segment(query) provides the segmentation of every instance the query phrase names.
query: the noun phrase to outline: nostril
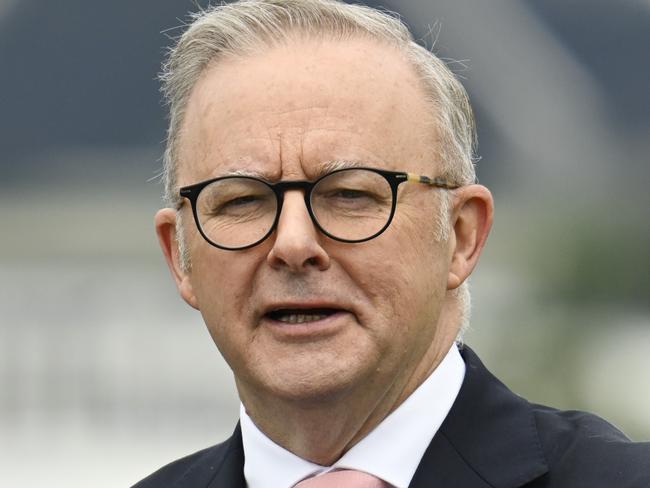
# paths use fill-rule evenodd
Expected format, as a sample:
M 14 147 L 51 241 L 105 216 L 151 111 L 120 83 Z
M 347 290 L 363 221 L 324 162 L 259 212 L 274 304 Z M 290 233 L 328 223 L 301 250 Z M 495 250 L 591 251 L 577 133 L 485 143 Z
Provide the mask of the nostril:
M 286 268 L 296 272 L 301 272 L 311 269 L 325 270 L 329 267 L 330 261 L 329 255 L 321 245 L 315 232 L 308 234 L 304 229 L 287 226 L 288 222 L 283 222 L 284 226 L 280 225 L 276 231 L 275 238 L 267 257 L 267 262 L 275 269 Z

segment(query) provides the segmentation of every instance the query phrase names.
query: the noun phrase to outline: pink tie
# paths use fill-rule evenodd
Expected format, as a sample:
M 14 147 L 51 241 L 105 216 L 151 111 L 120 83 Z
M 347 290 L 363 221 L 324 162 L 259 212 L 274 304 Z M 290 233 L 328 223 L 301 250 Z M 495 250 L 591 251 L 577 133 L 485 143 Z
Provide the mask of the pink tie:
M 295 485 L 294 488 L 386 488 L 390 486 L 387 483 L 376 477 L 361 471 L 345 470 L 340 470 L 331 472 L 304 480 Z

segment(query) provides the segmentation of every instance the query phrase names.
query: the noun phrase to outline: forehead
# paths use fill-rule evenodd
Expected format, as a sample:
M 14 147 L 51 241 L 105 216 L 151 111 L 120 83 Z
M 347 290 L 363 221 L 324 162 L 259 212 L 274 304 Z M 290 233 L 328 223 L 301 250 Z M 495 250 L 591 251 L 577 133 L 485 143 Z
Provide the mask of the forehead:
M 184 184 L 234 171 L 248 170 L 276 178 L 310 176 L 310 172 L 318 172 L 319 165 L 338 160 L 353 161 L 374 166 L 405 169 L 404 164 L 412 164 L 410 170 L 421 170 L 418 164 L 426 161 L 430 169 L 435 138 L 430 107 L 425 101 L 424 92 L 413 69 L 396 49 L 367 39 L 354 39 L 343 41 L 302 39 L 290 42 L 286 45 L 262 50 L 256 55 L 223 60 L 206 70 L 194 88 L 189 100 L 181 133 L 179 183 Z

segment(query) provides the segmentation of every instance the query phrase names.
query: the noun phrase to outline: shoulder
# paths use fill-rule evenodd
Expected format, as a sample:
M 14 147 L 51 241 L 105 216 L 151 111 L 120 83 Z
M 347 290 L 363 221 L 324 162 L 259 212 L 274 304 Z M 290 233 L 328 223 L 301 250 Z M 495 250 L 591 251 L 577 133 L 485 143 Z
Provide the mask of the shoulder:
M 466 346 L 460 351 L 467 366 L 465 379 L 454 405 L 441 429 L 462 458 L 469 466 L 492 486 L 523 486 L 538 488 L 598 488 L 602 487 L 631 488 L 650 488 L 650 442 L 634 443 L 616 428 L 596 415 L 579 411 L 564 411 L 532 403 L 515 394 L 488 371 L 473 351 Z
M 132 488 L 140 488 L 205 487 L 210 486 L 215 479 L 222 478 L 233 480 L 243 477 L 243 449 L 241 445 L 241 439 L 238 426 L 232 437 L 224 442 L 199 451 L 170 463 L 166 465 L 134 485 Z
M 541 448 L 549 466 L 548 478 L 560 480 L 567 486 L 585 486 L 585 480 L 591 480 L 592 486 L 640 487 L 650 487 L 650 442 L 633 442 L 614 426 L 596 415 L 580 411 L 563 411 L 531 403 Z

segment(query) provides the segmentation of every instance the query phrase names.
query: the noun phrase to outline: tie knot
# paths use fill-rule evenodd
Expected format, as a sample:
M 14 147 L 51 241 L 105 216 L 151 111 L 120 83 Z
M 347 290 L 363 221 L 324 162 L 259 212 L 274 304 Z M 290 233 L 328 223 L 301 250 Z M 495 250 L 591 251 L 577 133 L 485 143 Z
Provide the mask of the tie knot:
M 293 487 L 295 488 L 389 488 L 388 484 L 382 480 L 365 472 L 352 470 L 341 470 L 337 471 L 332 471 L 322 475 L 309 478 L 300 482 Z

